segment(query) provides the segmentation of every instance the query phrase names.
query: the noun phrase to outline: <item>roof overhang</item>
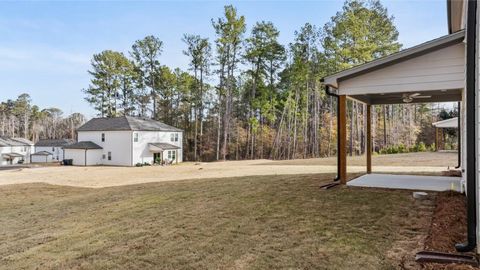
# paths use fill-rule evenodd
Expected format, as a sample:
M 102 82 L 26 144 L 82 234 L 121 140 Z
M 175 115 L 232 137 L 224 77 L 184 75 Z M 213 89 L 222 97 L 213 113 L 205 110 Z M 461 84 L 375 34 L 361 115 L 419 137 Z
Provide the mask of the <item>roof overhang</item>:
M 416 57 L 459 43 L 463 41 L 465 37 L 465 32 L 464 30 L 438 38 L 387 56 L 340 72 L 327 76 L 322 79 L 324 85 L 337 89 L 341 81 L 345 80 L 371 72 L 380 69 L 409 60 Z
M 6 157 L 10 158 L 23 157 L 24 157 L 24 155 L 17 153 L 5 153 L 1 155 Z
M 458 117 L 453 117 L 455 118 L 452 118 L 436 122 L 432 123 L 433 126 L 437 128 L 458 128 Z
M 149 143 L 149 149 L 151 152 L 155 152 L 169 150 L 176 150 L 181 148 L 179 147 L 171 144 L 165 143 Z

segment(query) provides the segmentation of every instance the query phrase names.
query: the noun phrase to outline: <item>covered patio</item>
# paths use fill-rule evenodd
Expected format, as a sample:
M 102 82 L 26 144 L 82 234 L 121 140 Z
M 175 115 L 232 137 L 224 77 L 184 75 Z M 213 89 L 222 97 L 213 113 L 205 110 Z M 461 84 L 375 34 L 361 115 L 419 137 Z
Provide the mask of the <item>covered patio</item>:
M 462 191 L 461 177 L 422 176 L 400 175 L 372 174 L 372 105 L 423 103 L 452 102 L 462 102 L 464 94 L 465 76 L 465 46 L 463 42 L 465 37 L 465 31 L 459 31 L 379 59 L 326 77 L 322 80 L 327 89 L 327 94 L 337 98 L 338 142 L 337 180 L 342 184 L 355 186 L 440 191 L 453 189 L 458 191 Z M 367 175 L 362 176 L 347 183 L 347 98 L 366 104 L 366 169 Z

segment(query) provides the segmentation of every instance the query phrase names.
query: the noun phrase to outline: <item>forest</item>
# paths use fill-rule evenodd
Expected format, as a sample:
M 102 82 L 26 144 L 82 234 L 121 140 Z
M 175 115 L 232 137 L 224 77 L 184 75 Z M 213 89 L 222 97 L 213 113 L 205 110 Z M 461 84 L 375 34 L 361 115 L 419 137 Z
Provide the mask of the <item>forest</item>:
M 234 6 L 225 6 L 222 16 L 210 20 L 215 39 L 211 40 L 193 33 L 185 33 L 181 38 L 184 44 L 183 53 L 189 60 L 189 69 L 170 68 L 162 63 L 163 43 L 161 38 L 153 35 L 134 41 L 126 53 L 107 49 L 92 56 L 90 71 L 91 81 L 83 90 L 85 99 L 101 117 L 114 117 L 124 115 L 152 118 L 184 130 L 184 160 L 199 161 L 252 159 L 290 159 L 332 156 L 336 154 L 336 100 L 327 95 L 320 81 L 322 77 L 391 54 L 402 49 L 393 17 L 379 1 L 346 0 L 341 9 L 323 27 L 307 23 L 294 33 L 294 39 L 288 44 L 280 44 L 279 39 L 280 32 L 272 22 L 260 21 L 248 26 L 246 18 L 240 14 Z M 372 125 L 374 151 L 378 153 L 421 151 L 431 148 L 434 141 L 434 130 L 430 123 L 458 115 L 456 105 L 434 104 L 397 104 L 373 106 Z M 65 117 L 57 108 L 41 109 L 34 105 L 26 93 L 16 99 L 0 103 L 0 134 L 4 136 L 18 136 L 36 140 L 40 138 L 75 138 L 75 129 L 86 120 L 79 112 Z M 359 156 L 365 152 L 365 142 L 366 104 L 348 100 L 348 153 Z

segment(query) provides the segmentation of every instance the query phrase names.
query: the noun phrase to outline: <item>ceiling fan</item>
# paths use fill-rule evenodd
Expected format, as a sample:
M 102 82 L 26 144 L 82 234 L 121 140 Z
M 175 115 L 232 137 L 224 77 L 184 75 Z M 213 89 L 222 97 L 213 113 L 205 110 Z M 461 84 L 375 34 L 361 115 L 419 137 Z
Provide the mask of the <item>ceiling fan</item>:
M 396 96 L 392 97 L 392 99 L 396 99 L 401 98 L 404 103 L 410 103 L 414 101 L 414 99 L 426 99 L 431 98 L 431 95 L 423 95 L 420 93 L 413 93 L 411 94 L 405 93 L 401 95 L 403 96 Z

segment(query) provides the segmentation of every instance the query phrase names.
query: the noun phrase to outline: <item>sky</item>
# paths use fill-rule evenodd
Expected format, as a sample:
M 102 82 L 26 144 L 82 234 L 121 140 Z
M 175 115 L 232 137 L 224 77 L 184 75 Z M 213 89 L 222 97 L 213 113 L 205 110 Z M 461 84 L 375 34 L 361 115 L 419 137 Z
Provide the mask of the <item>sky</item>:
M 155 35 L 163 41 L 164 47 L 160 62 L 172 68 L 178 67 L 186 70 L 188 66 L 188 58 L 181 53 L 185 46 L 181 39 L 184 33 L 198 34 L 213 41 L 215 38 L 210 19 L 222 16 L 224 5 L 232 4 L 238 9 L 238 13 L 245 16 L 248 31 L 256 21 L 272 21 L 280 31 L 280 42 L 285 45 L 293 40 L 295 31 L 307 22 L 322 27 L 342 6 L 343 0 L 319 1 L 141 1 L 0 1 L 0 101 L 15 99 L 20 93 L 29 93 L 33 102 L 41 108 L 55 107 L 62 109 L 65 114 L 80 112 L 89 118 L 95 116 L 95 112 L 84 99 L 83 89 L 88 87 L 90 79 L 88 72 L 92 55 L 107 49 L 115 50 L 127 53 L 134 41 L 149 35 Z M 383 0 L 382 3 L 395 18 L 394 22 L 399 32 L 399 40 L 406 48 L 447 34 L 446 0 L 407 1 L 397 0 Z

